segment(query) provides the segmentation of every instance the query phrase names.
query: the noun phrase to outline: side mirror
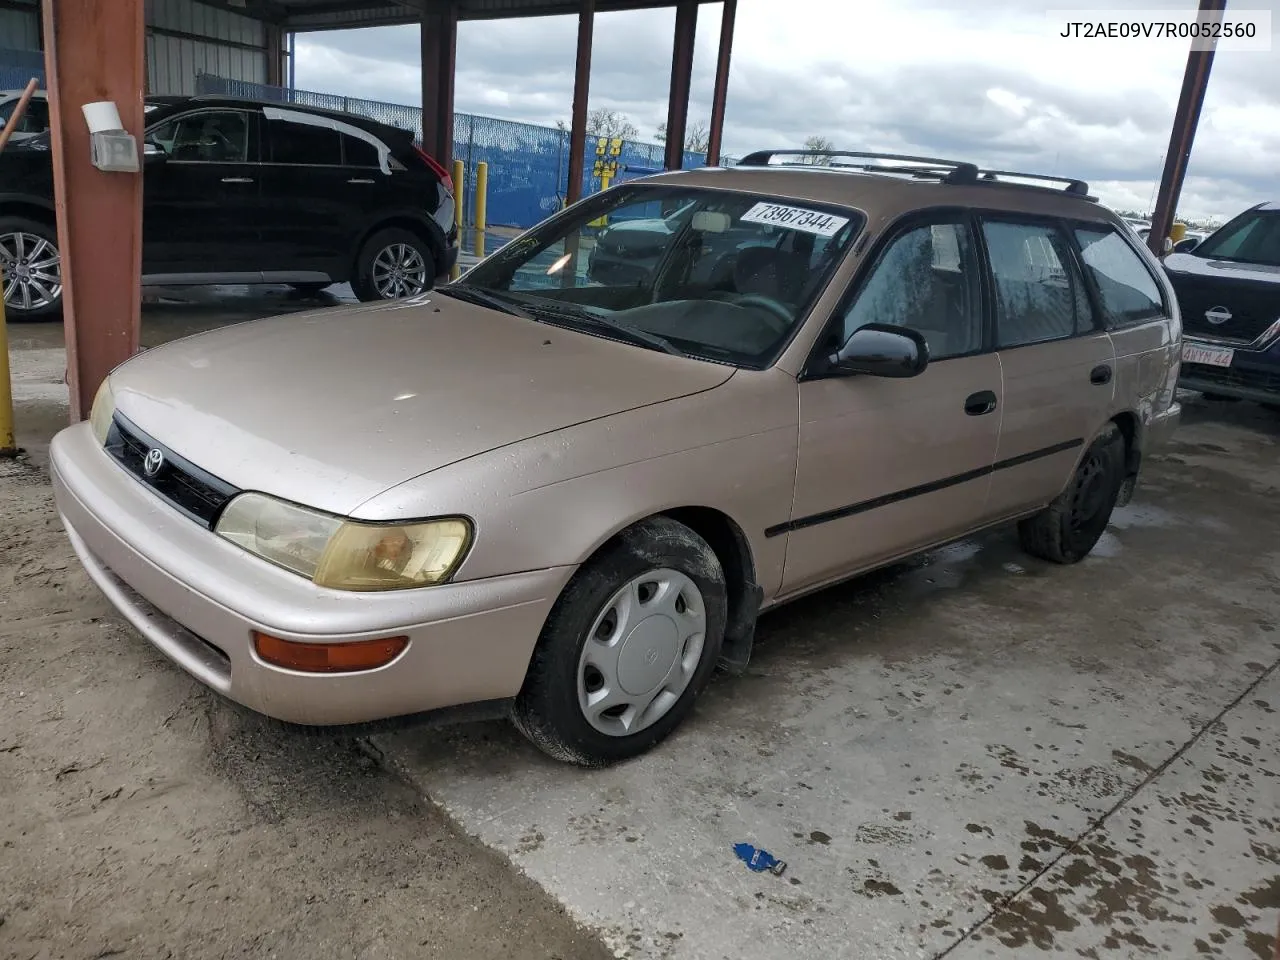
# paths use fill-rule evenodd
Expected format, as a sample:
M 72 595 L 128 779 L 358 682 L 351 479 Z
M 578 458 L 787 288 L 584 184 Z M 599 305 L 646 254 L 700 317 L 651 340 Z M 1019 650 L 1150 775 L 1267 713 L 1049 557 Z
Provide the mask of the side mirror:
M 144 141 L 143 150 L 144 163 L 151 164 L 165 161 L 168 155 L 163 146 L 153 140 L 148 139 Z
M 1197 238 L 1185 238 L 1174 245 L 1174 252 L 1181 253 L 1185 253 L 1190 252 L 1196 248 L 1201 241 Z
M 927 341 L 920 332 L 904 327 L 875 323 L 858 328 L 838 352 L 830 357 L 828 363 L 830 372 L 845 375 L 859 374 L 882 377 L 905 378 L 917 376 L 925 370 L 929 361 Z

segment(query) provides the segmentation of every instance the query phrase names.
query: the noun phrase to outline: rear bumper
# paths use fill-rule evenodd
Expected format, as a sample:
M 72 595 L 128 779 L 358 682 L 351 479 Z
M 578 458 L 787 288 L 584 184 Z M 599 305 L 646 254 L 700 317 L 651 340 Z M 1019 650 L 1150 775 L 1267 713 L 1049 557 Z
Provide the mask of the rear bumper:
M 73 547 L 87 571 L 117 610 L 160 651 L 198 680 L 244 706 L 277 719 L 308 725 L 356 724 L 516 696 L 545 617 L 573 570 L 557 568 L 422 589 L 368 595 L 328 590 L 253 557 L 178 513 L 113 462 L 97 444 L 87 423 L 63 430 L 50 446 L 51 472 L 58 511 Z M 360 673 L 310 674 L 276 667 L 261 660 L 253 649 L 252 632 L 258 630 L 289 640 L 319 643 L 408 635 L 410 644 L 396 660 L 381 668 Z
M 1181 419 L 1182 407 L 1178 402 L 1173 401 L 1165 411 L 1152 417 L 1143 432 L 1141 453 L 1144 459 L 1153 452 L 1157 452 L 1168 444 L 1176 431 Z

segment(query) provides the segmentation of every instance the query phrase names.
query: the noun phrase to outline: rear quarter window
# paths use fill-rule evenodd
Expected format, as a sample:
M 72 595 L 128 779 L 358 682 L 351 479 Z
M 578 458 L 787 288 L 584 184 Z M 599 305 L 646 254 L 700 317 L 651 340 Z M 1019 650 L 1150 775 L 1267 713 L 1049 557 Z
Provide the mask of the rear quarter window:
M 1161 288 L 1147 265 L 1115 228 L 1104 225 L 1079 226 L 1074 227 L 1074 234 L 1081 251 L 1082 260 L 1096 287 L 1107 325 L 1114 327 L 1130 325 L 1163 316 L 1165 307 Z

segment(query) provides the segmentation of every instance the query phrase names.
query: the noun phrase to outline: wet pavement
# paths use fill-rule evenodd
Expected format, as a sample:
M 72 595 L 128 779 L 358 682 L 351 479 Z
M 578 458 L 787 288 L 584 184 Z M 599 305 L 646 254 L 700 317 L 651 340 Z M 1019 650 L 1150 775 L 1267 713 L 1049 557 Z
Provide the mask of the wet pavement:
M 1096 553 L 1076 567 L 1056 567 L 1026 557 L 1007 530 L 969 540 L 770 613 L 761 624 L 756 656 L 746 677 L 716 679 L 690 722 L 653 754 L 612 770 L 584 772 L 546 761 L 503 723 L 379 738 L 385 757 L 472 834 L 505 854 L 625 957 L 672 958 L 1117 956 L 1271 957 L 1280 895 L 1280 743 L 1274 736 L 1280 654 L 1280 419 L 1249 405 L 1206 404 L 1193 396 L 1175 445 L 1151 465 L 1134 504 L 1120 511 Z M 745 841 L 787 863 L 782 875 L 749 872 L 732 849 Z
M 1254 957 L 1269 960 L 1280 911 L 1280 741 L 1273 735 L 1280 702 L 1280 419 L 1250 404 L 1207 403 L 1192 394 L 1174 445 L 1150 463 L 1134 503 L 1120 511 L 1091 557 L 1075 567 L 1055 567 L 1024 556 L 1007 530 L 967 540 L 765 615 L 748 675 L 715 680 L 687 725 L 651 755 L 611 770 L 586 772 L 547 761 L 502 722 L 381 737 L 372 746 L 418 790 L 552 894 L 575 919 L 601 931 L 617 955 L 631 958 L 954 957 Z M 340 287 L 315 300 L 275 289 L 150 291 L 142 326 L 147 347 L 215 325 L 351 299 Z M 65 417 L 60 325 L 12 325 L 20 443 L 41 443 L 41 417 Z M 762 847 L 787 864 L 781 875 L 749 872 L 733 851 L 740 842 Z

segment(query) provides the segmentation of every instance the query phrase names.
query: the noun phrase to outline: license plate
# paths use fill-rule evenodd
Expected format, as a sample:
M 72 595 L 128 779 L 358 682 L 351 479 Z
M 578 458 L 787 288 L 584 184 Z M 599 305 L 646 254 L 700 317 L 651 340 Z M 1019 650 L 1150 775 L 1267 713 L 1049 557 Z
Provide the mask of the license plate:
M 1183 346 L 1182 357 L 1183 362 L 1201 364 L 1222 367 L 1230 367 L 1234 356 L 1234 350 L 1230 348 L 1225 348 L 1205 346 L 1184 342 Z

